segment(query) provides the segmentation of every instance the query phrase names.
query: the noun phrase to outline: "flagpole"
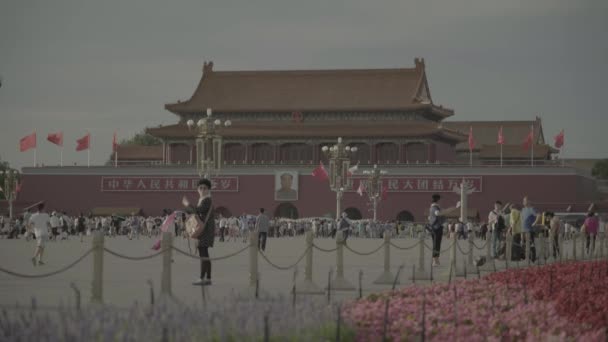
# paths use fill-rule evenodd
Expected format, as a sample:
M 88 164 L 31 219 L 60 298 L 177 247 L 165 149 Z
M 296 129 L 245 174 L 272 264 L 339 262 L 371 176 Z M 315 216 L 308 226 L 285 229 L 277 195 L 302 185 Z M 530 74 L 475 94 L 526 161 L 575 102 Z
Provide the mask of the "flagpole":
M 533 129 L 534 129 L 532 124 L 531 129 L 532 136 L 531 147 L 531 166 L 534 167 L 534 133 Z
M 37 167 L 37 147 L 35 147 L 34 150 L 34 167 Z
M 500 166 L 502 169 L 503 165 L 503 144 L 500 144 Z
M 561 157 L 562 161 L 562 167 L 566 166 L 565 165 L 565 163 L 564 154 L 565 144 L 562 144 L 560 152 Z M 565 134 L 564 130 L 562 128 L 562 136 L 566 135 Z
M 62 168 L 63 164 L 63 150 L 64 148 L 62 144 L 60 151 L 60 165 Z
M 114 159 L 115 165 L 115 169 L 117 166 L 117 156 L 118 152 L 117 149 L 113 152 L 115 153 L 114 157 L 115 161 Z
M 87 150 L 87 167 L 90 167 L 90 145 Z

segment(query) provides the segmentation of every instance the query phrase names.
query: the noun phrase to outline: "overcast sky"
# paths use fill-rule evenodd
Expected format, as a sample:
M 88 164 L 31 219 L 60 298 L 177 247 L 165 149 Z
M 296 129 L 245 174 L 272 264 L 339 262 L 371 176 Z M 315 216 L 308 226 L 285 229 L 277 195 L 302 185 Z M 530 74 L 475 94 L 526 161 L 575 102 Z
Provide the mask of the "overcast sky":
M 566 157 L 607 157 L 608 105 L 608 1 L 604 0 L 456 0 L 433 1 L 309 0 L 292 1 L 226 0 L 211 1 L 121 0 L 83 1 L 3 0 L 0 4 L 0 72 L 3 82 L 0 92 L 0 157 L 15 166 L 31 166 L 34 152 L 19 153 L 18 140 L 36 129 L 39 134 L 38 162 L 50 165 L 59 162 L 59 149 L 45 141 L 47 133 L 60 130 L 65 132 L 64 162 L 86 164 L 86 152 L 75 153 L 75 140 L 89 130 L 92 134 L 92 163 L 103 163 L 110 155 L 112 134 L 116 129 L 122 139 L 148 126 L 176 123 L 176 116 L 164 110 L 163 104 L 189 98 L 201 76 L 203 61 L 213 60 L 217 70 L 353 68 L 413 67 L 415 57 L 425 58 L 433 102 L 455 109 L 455 120 L 530 120 L 537 116 L 542 117 L 546 140 L 550 140 L 562 128 L 566 129 Z

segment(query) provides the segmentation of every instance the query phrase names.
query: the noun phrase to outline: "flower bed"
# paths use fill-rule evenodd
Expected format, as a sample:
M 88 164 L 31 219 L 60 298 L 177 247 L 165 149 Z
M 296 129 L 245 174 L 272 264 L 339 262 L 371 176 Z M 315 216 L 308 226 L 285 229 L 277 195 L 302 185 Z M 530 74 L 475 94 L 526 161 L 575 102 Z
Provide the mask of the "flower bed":
M 589 262 L 585 263 L 557 264 L 543 267 L 507 271 L 493 274 L 478 280 L 460 281 L 450 284 L 437 284 L 426 287 L 409 287 L 392 292 L 380 293 L 346 305 L 342 313 L 346 322 L 356 331 L 358 341 L 381 341 L 384 330 L 386 304 L 388 300 L 387 336 L 394 341 L 419 340 L 424 332 L 426 340 L 445 341 L 449 340 L 472 341 L 502 340 L 555 341 L 606 341 L 607 334 L 608 293 L 605 288 L 608 283 L 608 262 Z
M 126 309 L 107 306 L 89 306 L 79 311 L 74 308 L 62 308 L 53 311 L 30 308 L 3 309 L 0 318 L 0 341 L 174 341 L 263 341 L 267 330 L 269 341 L 335 341 L 337 312 L 336 306 L 328 306 L 325 300 L 307 298 L 298 301 L 294 310 L 291 298 L 281 297 L 264 298 L 259 300 L 235 296 L 222 299 L 210 302 L 204 308 L 167 301 L 153 306 L 134 305 Z M 341 341 L 353 341 L 354 333 L 344 326 L 340 330 Z M 268 324 L 264 325 L 267 317 Z

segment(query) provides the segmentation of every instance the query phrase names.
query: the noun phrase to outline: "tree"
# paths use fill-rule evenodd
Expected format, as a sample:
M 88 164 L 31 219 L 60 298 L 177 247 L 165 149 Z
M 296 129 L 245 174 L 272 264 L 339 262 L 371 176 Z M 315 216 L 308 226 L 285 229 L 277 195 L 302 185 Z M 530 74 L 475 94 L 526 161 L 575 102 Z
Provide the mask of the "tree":
M 608 159 L 604 159 L 596 162 L 592 170 L 592 175 L 597 178 L 600 179 L 608 179 Z
M 4 161 L 0 158 L 0 187 L 5 191 L 4 187 L 5 179 L 4 171 L 10 170 L 10 166 L 8 162 Z M 6 198 L 4 191 L 0 192 L 0 199 L 5 200 Z
M 119 145 L 137 145 L 150 146 L 159 145 L 162 143 L 161 140 L 151 135 L 146 133 L 144 128 L 143 131 L 128 139 L 124 139 L 120 141 Z

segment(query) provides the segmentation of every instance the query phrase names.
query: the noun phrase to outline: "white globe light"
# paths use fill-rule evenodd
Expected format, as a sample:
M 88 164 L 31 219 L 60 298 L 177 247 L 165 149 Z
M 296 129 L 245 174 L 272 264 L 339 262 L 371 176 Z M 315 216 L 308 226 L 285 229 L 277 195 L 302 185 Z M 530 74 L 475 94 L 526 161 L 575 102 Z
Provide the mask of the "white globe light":
M 207 116 L 211 116 L 212 114 L 212 110 L 211 108 L 207 108 L 206 111 Z
M 191 119 L 187 121 L 187 126 L 190 127 L 194 126 L 194 121 Z
M 342 143 L 342 139 L 340 136 L 338 139 L 338 143 Z
M 206 124 L 206 119 L 200 119 L 199 121 L 198 119 L 197 125 L 200 127 Z
M 217 118 L 214 122 L 214 124 L 219 126 L 220 124 L 221 126 L 221 121 L 218 119 Z
M 351 150 L 353 152 L 357 152 L 358 150 L 358 148 L 356 147 L 352 147 Z
M 350 151 L 351 150 L 350 146 L 346 146 L 345 149 L 346 151 Z
M 327 152 L 329 150 L 328 146 L 323 146 L 322 149 L 322 151 Z
M 224 124 L 226 127 L 230 127 L 232 123 L 231 122 L 230 120 L 226 120 Z

